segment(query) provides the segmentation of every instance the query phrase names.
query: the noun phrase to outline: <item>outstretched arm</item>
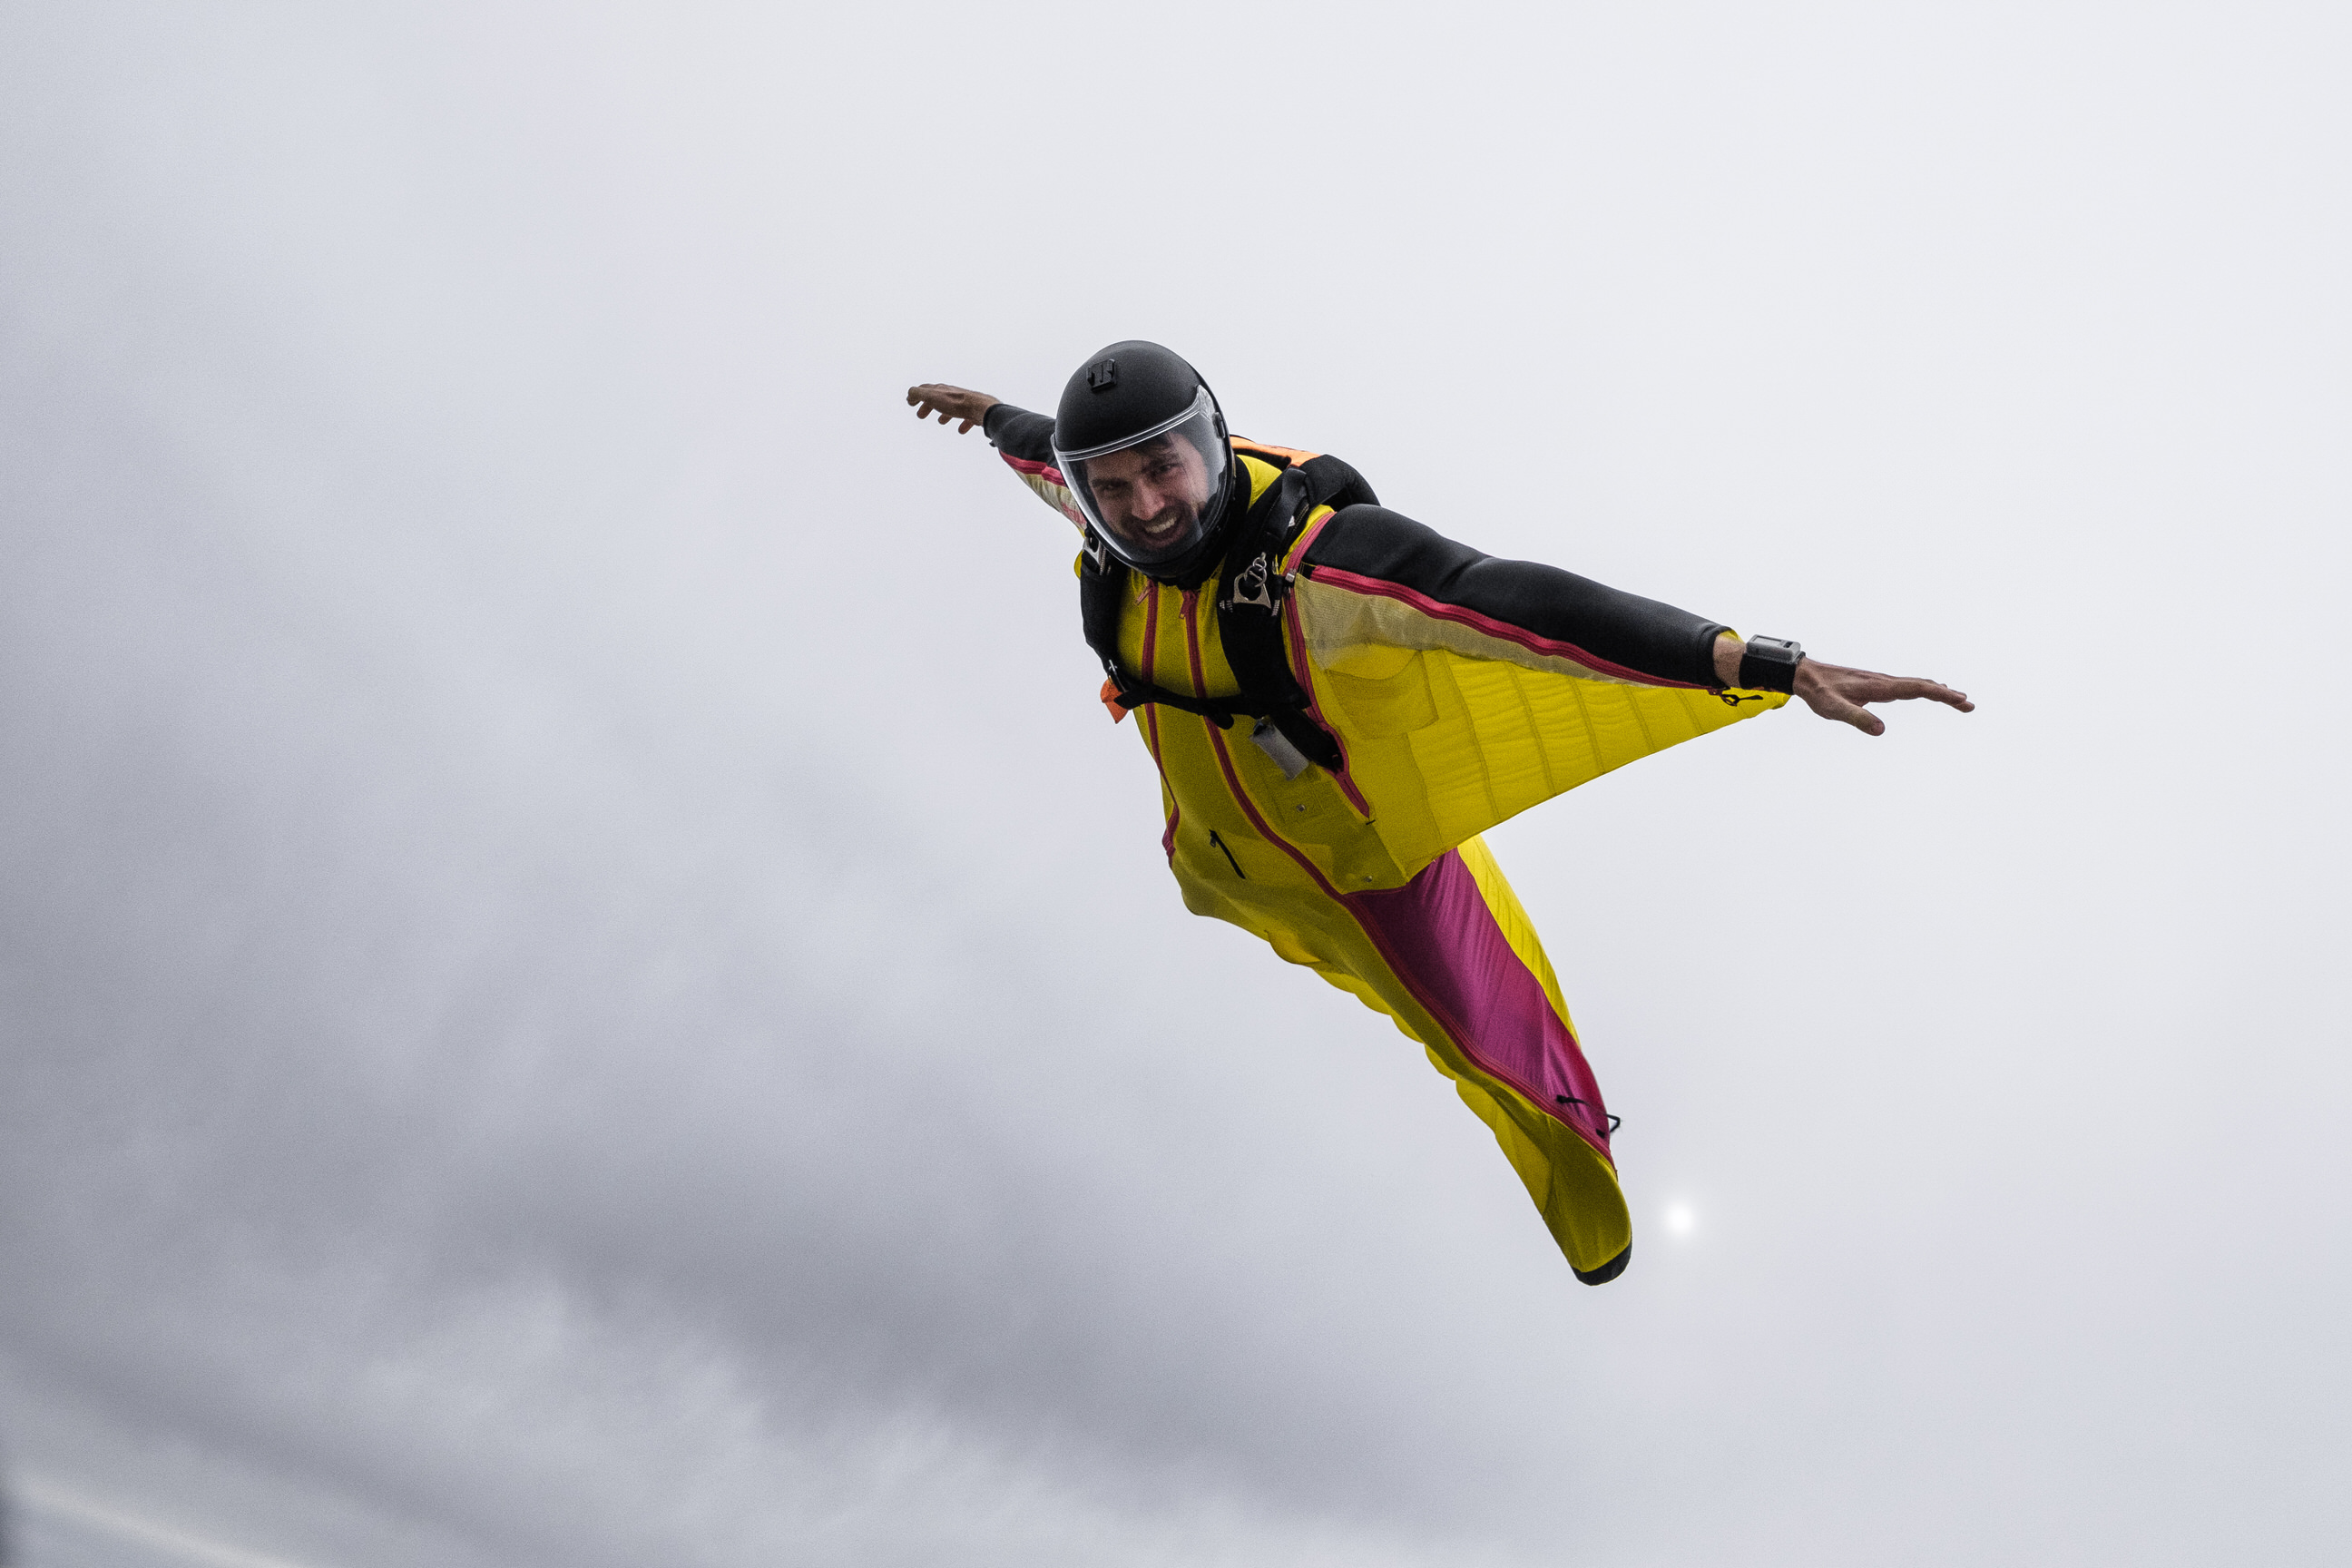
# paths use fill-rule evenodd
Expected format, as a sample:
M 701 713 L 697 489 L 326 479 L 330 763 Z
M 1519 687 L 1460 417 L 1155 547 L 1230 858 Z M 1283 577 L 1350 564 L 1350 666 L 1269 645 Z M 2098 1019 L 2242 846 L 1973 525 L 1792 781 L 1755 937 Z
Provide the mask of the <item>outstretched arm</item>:
M 992 395 L 942 384 L 922 384 L 908 389 L 907 402 L 915 408 L 919 421 L 936 413 L 940 423 L 946 424 L 961 419 L 957 433 L 962 434 L 983 423 L 988 411 L 1002 401 Z
M 1420 619 L 1454 623 L 1486 636 L 1490 657 L 1514 658 L 1514 647 L 1530 648 L 1540 658 L 1562 652 L 1617 678 L 1628 675 L 1720 690 L 1738 687 L 1746 643 L 1724 626 L 1662 603 L 1633 595 L 1545 564 L 1488 557 L 1384 507 L 1363 505 L 1344 509 L 1310 542 L 1302 557 L 1303 571 L 1419 610 Z M 1819 714 L 1879 735 L 1885 724 L 1864 703 L 1926 697 L 1968 712 L 1973 706 L 1966 695 L 1929 680 L 1895 678 L 1805 658 L 1797 667 L 1793 692 Z M 1395 637 L 1417 619 L 1391 613 L 1381 637 Z
M 942 425 L 961 420 L 959 434 L 981 427 L 999 455 L 1034 492 L 1081 531 L 1085 521 L 1054 465 L 1052 416 L 1026 411 L 989 395 L 943 384 L 922 384 L 908 389 L 907 400 L 921 420 L 935 415 Z
M 1936 700 L 1967 713 L 1974 709 L 1966 694 L 1926 679 L 1892 677 L 1870 671 L 1826 664 L 1807 657 L 1797 667 L 1793 692 L 1820 717 L 1843 721 L 1874 737 L 1884 732 L 1885 722 L 1864 705 L 1874 702 L 1918 699 Z M 1727 687 L 1737 686 L 1746 643 L 1732 633 L 1719 634 L 1712 650 L 1719 683 Z

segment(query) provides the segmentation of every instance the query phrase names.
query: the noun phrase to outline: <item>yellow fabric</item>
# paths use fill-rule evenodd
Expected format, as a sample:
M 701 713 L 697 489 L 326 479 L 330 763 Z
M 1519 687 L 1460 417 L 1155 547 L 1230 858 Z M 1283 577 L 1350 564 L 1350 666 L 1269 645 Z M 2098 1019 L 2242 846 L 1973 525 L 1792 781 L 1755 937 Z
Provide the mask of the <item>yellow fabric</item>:
M 1573 1034 L 1560 990 L 1531 924 L 1478 835 L 1532 805 L 1629 762 L 1783 703 L 1779 694 L 1747 694 L 1735 707 L 1711 692 L 1621 679 L 1389 600 L 1317 583 L 1311 575 L 1297 579 L 1290 612 L 1316 710 L 1346 752 L 1341 774 L 1313 766 L 1292 781 L 1248 739 L 1247 718 L 1227 732 L 1192 714 L 1151 705 L 1138 711 L 1138 726 L 1160 771 L 1171 865 L 1188 909 L 1236 924 L 1391 1018 L 1420 1044 L 1496 1137 L 1566 1257 L 1579 1271 L 1596 1270 L 1630 1245 L 1631 1223 L 1609 1158 L 1517 1089 L 1481 1070 L 1393 970 L 1343 895 L 1402 887 L 1445 852 L 1457 849 L 1504 936 Z M 1232 696 L 1239 689 L 1217 637 L 1214 580 L 1190 593 L 1131 574 L 1120 626 L 1120 662 L 1147 680 L 1192 696 Z M 1255 500 L 1278 475 L 1274 467 L 1244 455 Z

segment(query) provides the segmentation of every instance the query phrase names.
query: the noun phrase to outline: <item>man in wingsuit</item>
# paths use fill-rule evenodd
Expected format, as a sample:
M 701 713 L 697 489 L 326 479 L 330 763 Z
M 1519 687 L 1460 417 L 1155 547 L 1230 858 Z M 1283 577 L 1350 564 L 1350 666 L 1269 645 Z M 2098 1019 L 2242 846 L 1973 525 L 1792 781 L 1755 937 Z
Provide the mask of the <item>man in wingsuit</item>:
M 1129 341 L 1101 350 L 1071 377 L 1051 418 L 945 384 L 909 389 L 917 416 L 982 426 L 1007 465 L 1080 531 L 1081 626 L 1107 672 L 1101 698 L 1116 720 L 1131 713 L 1162 780 L 1163 847 L 1188 909 L 1234 923 L 1395 1019 L 1493 1131 L 1580 1280 L 1597 1285 L 1618 1276 L 1630 1259 L 1632 1226 L 1610 1152 L 1611 1117 L 1534 929 L 1478 835 L 1518 812 L 1626 763 L 1801 698 L 1819 715 L 1881 734 L 1868 703 L 1922 697 L 1969 711 L 1967 696 L 1938 684 L 1820 663 L 1791 641 L 1742 637 L 1723 625 L 1540 564 L 1488 558 L 1379 504 L 1365 479 L 1339 459 L 1231 437 L 1214 395 L 1189 363 L 1159 344 Z

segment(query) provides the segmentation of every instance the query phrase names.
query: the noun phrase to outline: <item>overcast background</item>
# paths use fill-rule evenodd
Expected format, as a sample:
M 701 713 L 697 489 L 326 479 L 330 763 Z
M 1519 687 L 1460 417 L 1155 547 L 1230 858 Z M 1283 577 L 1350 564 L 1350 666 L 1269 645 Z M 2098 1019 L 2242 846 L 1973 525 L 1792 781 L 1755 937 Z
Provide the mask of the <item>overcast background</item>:
M 842 1564 L 2322 1563 L 2352 1531 L 2342 618 L 2352 424 L 2352 25 L 2342 6 L 1996 4 L 1430 7 L 130 5 L 0 5 L 0 1437 L 19 1563 L 39 1568 Z M 1643 763 L 1491 836 L 1548 940 L 1612 1106 L 1640 1242 L 1622 1281 L 1577 1286 L 1486 1133 L 1387 1021 L 1177 902 L 1147 757 L 1098 708 L 1068 573 L 1073 540 L 982 444 L 911 420 L 904 387 L 943 378 L 1048 409 L 1071 366 L 1123 336 L 1164 340 L 1204 368 L 1241 432 L 1349 457 L 1393 506 L 1493 552 L 1538 557 L 1850 661 L 1960 685 L 1980 711 L 1895 710 L 1878 742 L 1791 711 Z

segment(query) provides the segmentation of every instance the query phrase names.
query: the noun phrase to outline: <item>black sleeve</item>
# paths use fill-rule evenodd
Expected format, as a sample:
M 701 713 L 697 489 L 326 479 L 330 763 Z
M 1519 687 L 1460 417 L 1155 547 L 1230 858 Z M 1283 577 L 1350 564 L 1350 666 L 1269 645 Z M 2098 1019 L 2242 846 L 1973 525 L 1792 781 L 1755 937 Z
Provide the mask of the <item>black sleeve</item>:
M 1652 678 L 1708 687 L 1717 684 L 1713 655 L 1716 637 L 1728 628 L 1664 604 L 1619 591 L 1549 565 L 1487 557 L 1392 510 L 1371 505 L 1356 505 L 1336 513 L 1311 543 L 1304 560 L 1308 568 L 1330 567 L 1402 587 L 1441 606 L 1456 606 L 1552 640 L 1568 643 L 1604 659 Z
M 998 450 L 1007 456 L 1027 461 L 1052 463 L 1052 438 L 1055 422 L 1052 416 L 1035 414 L 1000 401 L 987 411 L 982 423 L 983 432 Z

